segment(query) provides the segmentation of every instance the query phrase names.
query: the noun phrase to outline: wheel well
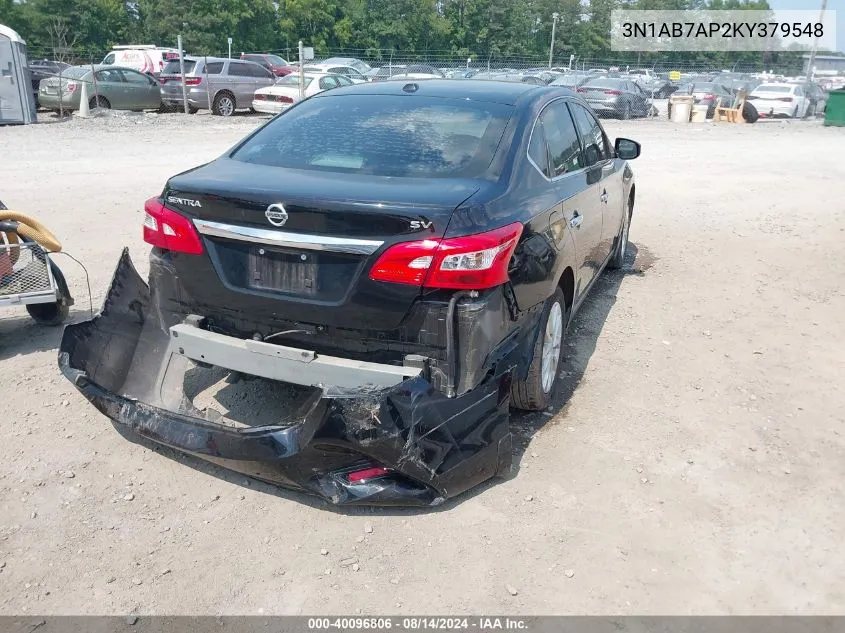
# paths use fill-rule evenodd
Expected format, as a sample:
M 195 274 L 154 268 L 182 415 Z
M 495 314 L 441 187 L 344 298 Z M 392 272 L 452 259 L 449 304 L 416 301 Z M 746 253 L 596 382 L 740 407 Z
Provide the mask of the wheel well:
M 226 89 L 221 89 L 215 94 L 213 99 L 212 102 L 215 102 L 218 98 L 219 97 L 223 95 L 227 95 L 230 96 L 234 101 L 235 97 L 235 96 L 230 90 Z
M 573 269 L 568 266 L 564 271 L 559 281 L 559 286 L 564 296 L 567 313 L 571 313 L 574 297 L 574 285 L 575 283 Z

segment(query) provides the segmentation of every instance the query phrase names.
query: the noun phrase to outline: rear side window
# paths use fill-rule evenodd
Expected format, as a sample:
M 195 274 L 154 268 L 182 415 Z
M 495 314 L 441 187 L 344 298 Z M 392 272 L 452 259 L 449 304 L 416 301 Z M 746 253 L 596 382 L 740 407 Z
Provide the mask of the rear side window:
M 209 62 L 205 67 L 205 74 L 221 74 L 223 70 L 224 62 Z
M 271 72 L 264 67 L 258 64 L 252 63 L 254 64 L 246 64 L 246 69 L 248 76 L 267 79 L 273 76 Z
M 551 173 L 553 177 L 579 170 L 583 167 L 580 144 L 575 127 L 565 101 L 556 101 L 546 107 L 541 116 L 549 151 L 551 164 Z
M 123 76 L 120 70 L 116 69 L 106 69 L 95 72 L 95 79 L 100 82 L 119 83 L 123 83 Z
M 549 159 L 548 152 L 542 120 L 538 119 L 534 127 L 529 144 L 528 155 L 537 167 L 545 176 L 549 177 Z
M 162 70 L 162 74 L 169 75 L 180 75 L 180 63 L 178 59 L 174 59 L 167 62 Z M 184 62 L 185 73 L 187 74 L 193 71 L 197 61 L 185 59 Z
M 501 104 L 419 97 L 383 96 L 348 95 L 311 98 L 260 129 L 232 154 L 232 158 L 240 161 L 288 168 L 399 177 L 438 178 L 480 176 L 488 170 L 513 109 Z
M 586 168 L 611 157 L 608 146 L 602 130 L 596 119 L 583 107 L 575 103 L 570 103 L 570 108 L 572 112 L 577 128 L 582 140 Z
M 234 62 L 230 62 L 227 75 L 234 76 L 247 77 L 251 76 L 250 71 L 250 65 L 245 63 Z

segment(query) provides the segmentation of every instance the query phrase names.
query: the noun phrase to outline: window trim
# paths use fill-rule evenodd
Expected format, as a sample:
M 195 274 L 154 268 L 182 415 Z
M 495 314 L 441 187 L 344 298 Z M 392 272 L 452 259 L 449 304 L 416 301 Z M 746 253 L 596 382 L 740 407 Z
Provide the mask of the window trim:
M 539 168 L 527 152 L 530 147 L 530 142 L 534 132 L 536 125 L 546 108 L 559 101 L 565 102 L 567 109 L 567 114 L 572 118 L 570 111 L 569 113 L 568 103 L 574 99 L 569 96 L 562 96 L 551 100 L 546 103 L 534 119 L 526 148 L 526 156 L 528 160 L 537 172 L 541 174 L 548 182 L 556 182 L 563 178 L 577 174 L 589 168 L 583 167 L 577 170 L 550 177 Z M 583 159 L 583 144 L 576 124 L 573 118 L 573 126 L 579 141 L 579 153 Z M 551 174 L 551 158 L 550 149 L 546 140 L 547 153 L 549 153 L 550 172 Z
M 610 156 L 589 166 L 584 167 L 584 169 L 588 169 L 601 166 L 603 169 L 609 162 L 615 159 L 615 155 L 611 151 L 611 146 L 606 133 L 595 115 L 586 108 L 584 108 L 588 115 L 592 117 L 601 130 L 602 132 L 603 139 L 610 155 Z M 576 122 L 574 113 L 570 110 L 570 115 L 572 118 L 581 147 L 581 151 L 586 163 L 586 146 L 580 130 Z

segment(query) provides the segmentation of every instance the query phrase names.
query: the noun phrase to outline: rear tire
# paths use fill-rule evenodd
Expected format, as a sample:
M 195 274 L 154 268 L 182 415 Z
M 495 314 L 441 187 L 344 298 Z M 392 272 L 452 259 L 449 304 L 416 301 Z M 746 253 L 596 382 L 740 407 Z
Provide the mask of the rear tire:
M 69 306 L 67 301 L 61 299 L 55 303 L 31 304 L 26 306 L 27 311 L 32 319 L 40 325 L 47 326 L 57 326 L 64 322 L 68 316 L 69 312 Z
M 548 407 L 553 393 L 559 382 L 559 374 L 566 329 L 567 313 L 564 297 L 560 288 L 556 288 L 555 293 L 546 301 L 540 321 L 540 328 L 534 348 L 534 355 L 525 380 L 515 379 L 510 389 L 511 407 L 527 411 L 539 411 Z
M 615 240 L 613 254 L 610 259 L 607 266 L 610 269 L 620 269 L 623 267 L 628 248 L 630 222 L 632 213 L 630 198 L 625 205 L 623 220 L 621 229 Z
M 631 117 L 631 107 L 629 102 L 625 102 L 620 117 L 623 120 L 629 120 Z
M 111 105 L 109 101 L 105 97 L 101 96 L 94 96 L 89 101 L 89 108 L 92 109 L 96 108 L 111 109 Z
M 216 95 L 212 107 L 212 112 L 214 115 L 227 117 L 230 116 L 234 113 L 236 106 L 235 98 L 230 92 L 221 92 Z

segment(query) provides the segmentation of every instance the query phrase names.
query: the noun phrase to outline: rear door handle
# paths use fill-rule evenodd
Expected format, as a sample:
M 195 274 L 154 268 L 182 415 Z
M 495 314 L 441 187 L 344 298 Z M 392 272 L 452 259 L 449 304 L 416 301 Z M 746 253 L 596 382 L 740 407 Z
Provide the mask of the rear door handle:
M 608 200 L 608 195 L 606 191 L 606 190 L 601 194 L 600 198 L 601 202 L 607 204 Z
M 569 222 L 570 226 L 573 228 L 580 228 L 580 226 L 583 221 L 583 216 L 576 211 L 575 210 L 572 217 Z

